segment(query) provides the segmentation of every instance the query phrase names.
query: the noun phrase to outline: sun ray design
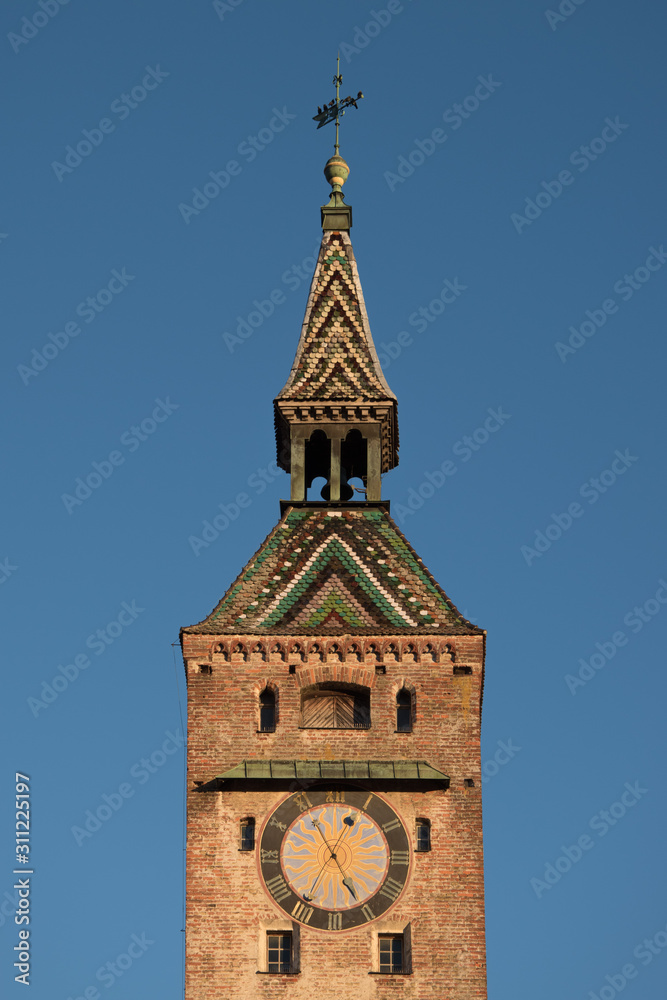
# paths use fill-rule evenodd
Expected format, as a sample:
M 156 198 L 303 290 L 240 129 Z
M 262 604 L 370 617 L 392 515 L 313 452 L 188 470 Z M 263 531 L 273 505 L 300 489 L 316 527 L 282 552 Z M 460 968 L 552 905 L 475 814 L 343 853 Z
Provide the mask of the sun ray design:
M 300 815 L 292 824 L 284 839 L 281 859 L 285 877 L 291 888 L 300 896 L 315 900 L 320 908 L 336 910 L 347 909 L 362 903 L 377 891 L 385 877 L 389 860 L 387 844 L 382 832 L 371 818 L 348 805 L 327 805 L 316 807 Z

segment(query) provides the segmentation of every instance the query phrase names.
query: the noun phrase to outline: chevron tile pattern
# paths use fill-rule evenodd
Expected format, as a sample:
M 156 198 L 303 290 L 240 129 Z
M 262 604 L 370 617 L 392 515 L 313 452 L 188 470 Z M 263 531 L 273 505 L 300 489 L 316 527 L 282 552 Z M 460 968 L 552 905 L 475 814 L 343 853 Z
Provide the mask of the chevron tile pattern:
M 395 399 L 384 379 L 374 348 L 351 244 L 347 233 L 327 233 L 323 238 L 294 365 L 287 383 L 276 399 L 299 401 L 343 401 L 361 400 L 370 402 Z
M 441 628 L 449 634 L 477 634 L 481 630 L 467 621 L 438 586 L 385 510 L 361 505 L 359 509 L 290 508 L 210 615 L 197 625 L 186 628 L 184 632 L 217 634 L 242 632 L 263 633 L 318 634 L 432 632 Z

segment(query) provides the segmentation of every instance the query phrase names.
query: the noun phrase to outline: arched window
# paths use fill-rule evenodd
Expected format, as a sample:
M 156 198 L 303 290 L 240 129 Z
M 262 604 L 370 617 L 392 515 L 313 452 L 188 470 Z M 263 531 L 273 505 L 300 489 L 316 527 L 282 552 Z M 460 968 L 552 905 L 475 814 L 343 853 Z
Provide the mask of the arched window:
M 397 692 L 396 699 L 396 728 L 398 732 L 410 732 L 412 729 L 412 698 L 410 692 L 403 687 Z
M 255 846 L 255 819 L 252 817 L 246 817 L 240 820 L 240 851 L 253 851 Z
M 429 820 L 424 818 L 417 818 L 416 823 L 416 851 L 421 852 L 431 851 L 431 825 Z
M 261 732 L 271 732 L 275 731 L 276 716 L 275 693 L 267 687 L 261 693 L 259 697 L 260 711 L 260 724 L 259 728 Z

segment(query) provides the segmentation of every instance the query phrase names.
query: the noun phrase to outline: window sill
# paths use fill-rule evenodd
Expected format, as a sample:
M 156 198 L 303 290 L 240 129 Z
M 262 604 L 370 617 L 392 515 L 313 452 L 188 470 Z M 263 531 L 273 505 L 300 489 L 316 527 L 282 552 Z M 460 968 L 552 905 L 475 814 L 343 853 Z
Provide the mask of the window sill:
M 295 971 L 283 972 L 269 972 L 261 970 L 257 970 L 256 974 L 260 975 L 276 977 L 287 976 L 296 976 L 300 975 L 300 970 Z
M 334 727 L 330 726 L 305 726 L 301 725 L 297 728 L 301 730 L 340 731 L 350 732 L 359 731 L 368 731 L 371 729 L 371 725 L 362 724 L 364 725 L 356 725 L 347 727 L 341 726 Z
M 372 971 L 367 974 L 374 976 L 379 976 L 387 978 L 396 977 L 404 977 L 412 975 L 412 970 L 407 970 L 403 972 L 387 972 Z

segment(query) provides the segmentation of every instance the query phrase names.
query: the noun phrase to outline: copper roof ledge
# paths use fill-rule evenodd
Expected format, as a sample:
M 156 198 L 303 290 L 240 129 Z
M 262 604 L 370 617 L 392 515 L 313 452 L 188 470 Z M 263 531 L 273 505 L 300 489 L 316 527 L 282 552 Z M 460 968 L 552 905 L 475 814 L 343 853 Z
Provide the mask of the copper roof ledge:
M 199 786 L 199 791 L 217 791 L 256 787 L 283 787 L 294 790 L 325 782 L 359 782 L 369 788 L 391 788 L 396 790 L 401 786 L 414 788 L 416 783 L 422 789 L 449 788 L 450 777 L 424 761 L 402 760 L 354 761 L 336 760 L 243 760 L 243 761 L 204 785 Z

